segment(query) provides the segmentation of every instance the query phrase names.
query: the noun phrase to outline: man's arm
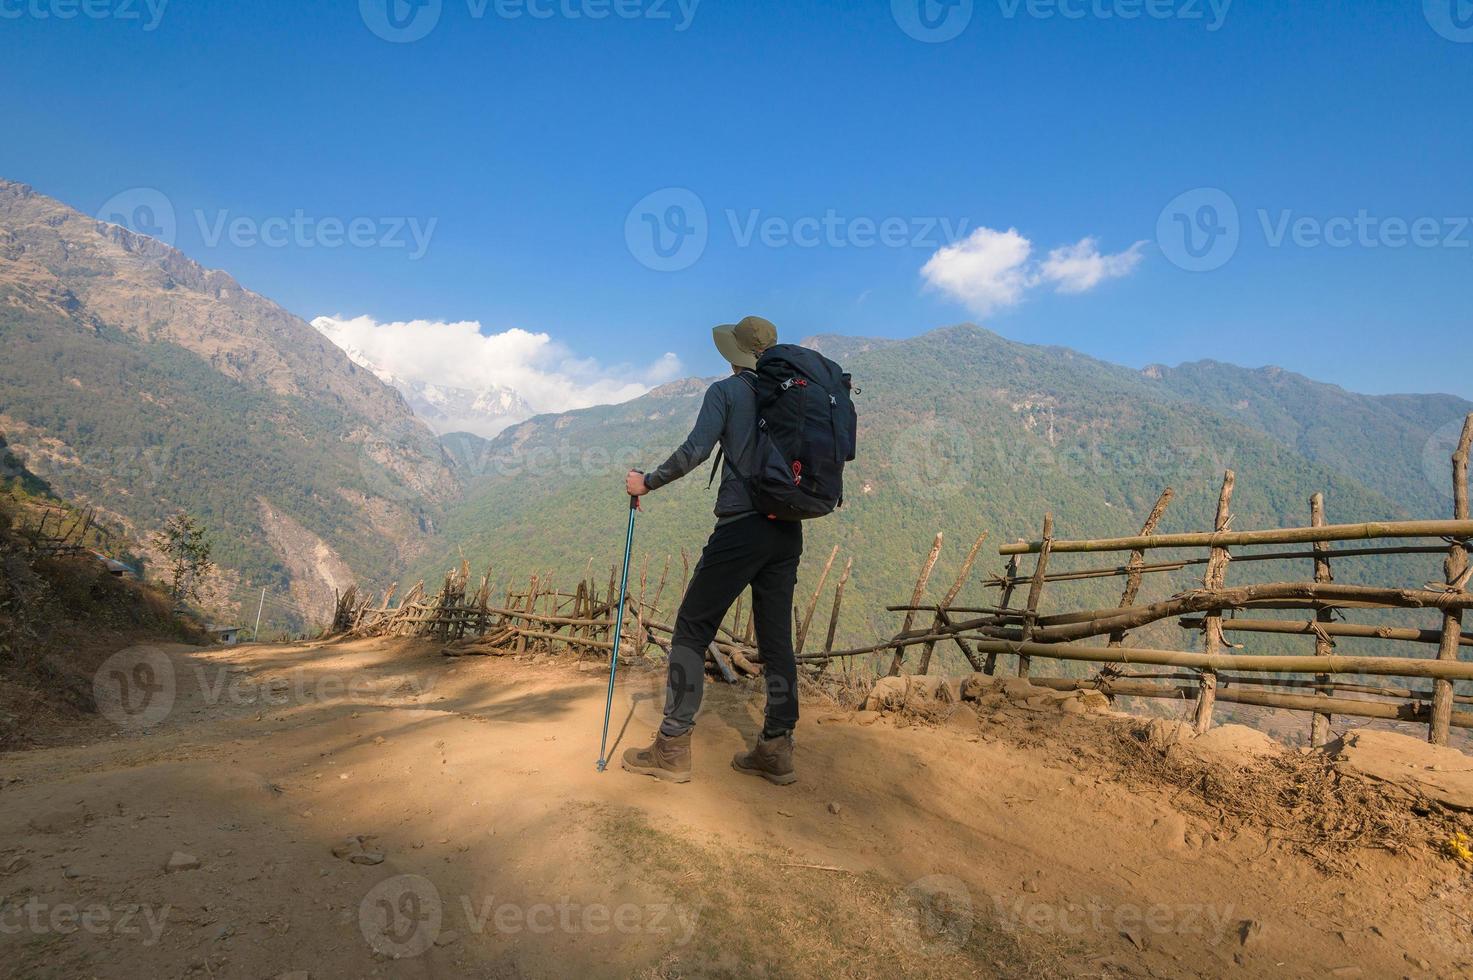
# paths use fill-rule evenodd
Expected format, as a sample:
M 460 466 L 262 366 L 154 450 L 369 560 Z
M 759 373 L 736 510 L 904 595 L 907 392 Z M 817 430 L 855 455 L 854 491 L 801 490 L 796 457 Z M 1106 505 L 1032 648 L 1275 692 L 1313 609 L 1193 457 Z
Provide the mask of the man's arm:
M 655 490 L 686 475 L 709 458 L 724 431 L 729 405 L 728 395 L 718 382 L 708 389 L 693 429 L 683 444 L 659 467 L 644 475 L 645 483 L 649 490 Z

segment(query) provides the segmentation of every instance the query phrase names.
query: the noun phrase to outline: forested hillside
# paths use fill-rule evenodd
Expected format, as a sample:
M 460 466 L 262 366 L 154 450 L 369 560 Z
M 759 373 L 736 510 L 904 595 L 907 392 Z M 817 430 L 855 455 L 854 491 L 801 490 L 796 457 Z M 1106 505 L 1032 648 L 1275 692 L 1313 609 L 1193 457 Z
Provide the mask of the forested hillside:
M 1374 453 L 1360 459 L 1353 443 L 1340 450 L 1345 469 L 1309 459 L 1261 430 L 1139 373 L 1064 350 L 1016 343 L 969 325 L 892 343 L 820 336 L 809 341 L 852 369 L 859 389 L 861 457 L 849 468 L 848 500 L 837 516 L 811 525 L 801 590 L 808 587 L 834 543 L 856 559 L 843 632 L 861 640 L 895 626 L 883 605 L 905 598 L 933 534 L 942 530 L 949 540 L 932 592 L 943 591 L 977 531 L 988 530 L 991 543 L 1037 535 L 1044 510 L 1053 511 L 1058 535 L 1073 537 L 1135 533 L 1164 486 L 1178 491 L 1162 531 L 1210 528 L 1220 482 L 1227 467 L 1239 473 L 1233 526 L 1241 529 L 1308 523 L 1310 494 L 1323 491 L 1332 521 L 1443 515 L 1412 505 L 1411 482 L 1427 479 L 1419 467 L 1379 493 L 1353 475 L 1379 466 Z M 410 576 L 434 578 L 463 556 L 508 578 L 554 569 L 573 579 L 591 555 L 604 566 L 618 556 L 625 513 L 619 475 L 630 466 L 652 467 L 685 436 L 706 384 L 680 381 L 630 403 L 534 419 L 508 431 L 478 452 L 466 501 L 446 518 L 432 556 Z M 682 546 L 694 557 L 709 530 L 712 499 L 703 470 L 652 496 L 638 526 L 636 550 L 652 556 L 651 579 L 657 579 L 666 555 L 673 555 L 678 582 Z M 1069 601 L 1117 602 L 1118 581 L 1072 586 Z M 1361 576 L 1426 576 L 1419 566 L 1382 564 L 1343 570 L 1346 582 Z M 979 566 L 978 576 L 999 572 L 1001 563 L 990 546 Z M 1171 589 L 1191 581 L 1185 573 L 1171 582 L 1154 579 L 1150 588 Z M 1252 580 L 1256 570 L 1245 565 L 1234 580 Z
M 1166 389 L 1261 431 L 1307 458 L 1352 476 L 1401 505 L 1409 517 L 1448 516 L 1451 488 L 1447 462 L 1464 417 L 1473 407 L 1472 403 L 1452 395 L 1424 394 L 1366 396 L 1274 367 L 1253 370 L 1213 361 L 1202 361 L 1171 368 L 1150 368 L 1146 374 Z

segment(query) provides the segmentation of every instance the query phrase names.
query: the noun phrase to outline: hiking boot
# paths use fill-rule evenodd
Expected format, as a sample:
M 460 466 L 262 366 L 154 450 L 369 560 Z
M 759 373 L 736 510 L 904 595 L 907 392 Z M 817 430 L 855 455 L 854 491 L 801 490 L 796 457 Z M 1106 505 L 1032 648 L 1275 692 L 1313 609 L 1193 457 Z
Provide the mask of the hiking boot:
M 760 736 L 754 748 L 749 752 L 736 754 L 732 760 L 732 767 L 740 772 L 761 777 L 777 785 L 793 784 L 797 779 L 793 764 L 793 736 L 789 733 L 772 739 L 767 739 Z
M 669 737 L 657 732 L 654 742 L 648 747 L 627 749 L 622 757 L 622 768 L 633 773 L 649 775 L 660 779 L 681 783 L 689 782 L 691 778 L 691 733 L 687 732 L 681 736 Z

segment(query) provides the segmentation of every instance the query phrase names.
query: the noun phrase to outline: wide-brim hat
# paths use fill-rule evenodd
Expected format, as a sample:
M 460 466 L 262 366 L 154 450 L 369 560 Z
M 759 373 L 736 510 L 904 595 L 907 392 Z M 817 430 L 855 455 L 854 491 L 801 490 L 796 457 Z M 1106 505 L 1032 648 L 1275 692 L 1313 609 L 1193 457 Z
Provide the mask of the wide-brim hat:
M 759 316 L 747 316 L 736 324 L 722 325 L 713 328 L 713 339 L 718 350 L 726 360 L 734 366 L 747 369 L 755 369 L 758 357 L 763 352 L 777 344 L 777 329 L 771 322 Z

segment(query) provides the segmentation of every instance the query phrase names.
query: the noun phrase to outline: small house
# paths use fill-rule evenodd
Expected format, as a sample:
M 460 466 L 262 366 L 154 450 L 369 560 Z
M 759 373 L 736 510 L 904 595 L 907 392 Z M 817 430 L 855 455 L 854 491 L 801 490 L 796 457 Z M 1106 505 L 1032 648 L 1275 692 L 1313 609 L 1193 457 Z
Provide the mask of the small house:
M 206 631 L 219 643 L 227 645 L 234 645 L 240 642 L 241 634 L 246 631 L 246 627 L 238 626 L 211 625 L 206 627 Z

